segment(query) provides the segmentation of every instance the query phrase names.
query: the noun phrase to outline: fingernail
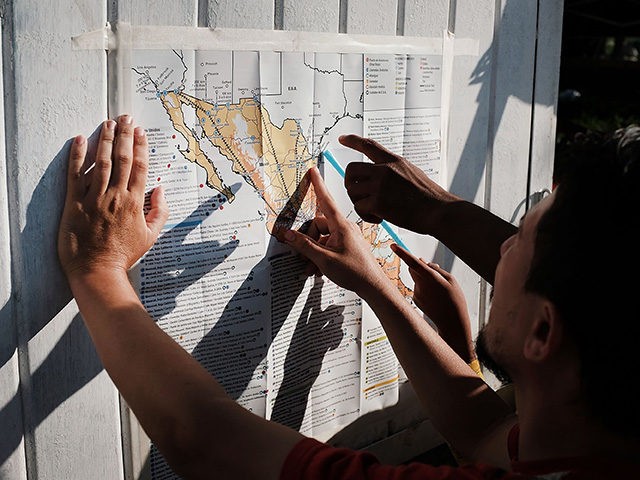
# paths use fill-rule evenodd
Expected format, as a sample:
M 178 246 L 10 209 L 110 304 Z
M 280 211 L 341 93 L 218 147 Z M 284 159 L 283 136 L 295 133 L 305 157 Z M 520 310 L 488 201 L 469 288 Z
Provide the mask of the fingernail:
M 293 241 L 295 239 L 295 235 L 293 231 L 289 230 L 284 234 L 285 239 L 289 241 Z
M 119 121 L 122 123 L 129 125 L 131 124 L 133 120 L 131 116 L 129 115 L 122 115 L 119 117 Z
M 109 120 L 106 122 L 106 126 L 108 130 L 114 130 L 116 125 L 116 122 L 113 120 Z
M 134 129 L 134 135 L 138 137 L 144 137 L 146 133 L 144 128 L 139 126 Z
M 86 140 L 84 136 L 82 135 L 77 135 L 75 139 L 75 144 L 79 146 L 80 145 L 84 144 Z

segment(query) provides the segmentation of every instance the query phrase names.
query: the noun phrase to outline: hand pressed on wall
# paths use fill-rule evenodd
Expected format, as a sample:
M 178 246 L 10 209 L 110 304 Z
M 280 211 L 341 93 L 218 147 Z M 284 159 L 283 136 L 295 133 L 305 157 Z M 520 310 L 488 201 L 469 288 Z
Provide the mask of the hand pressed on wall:
M 87 158 L 87 139 L 82 136 L 75 137 L 71 147 L 67 179 L 68 184 L 66 198 L 58 235 L 58 252 L 63 270 L 68 277 L 75 274 L 103 269 L 128 270 L 154 243 L 168 216 L 168 210 L 161 188 L 155 189 L 150 196 L 151 208 L 145 216 L 144 209 L 145 186 L 148 166 L 148 146 L 145 131 L 140 127 L 133 128 L 131 117 L 123 115 L 117 121 L 109 120 L 103 123 L 95 158 Z M 87 171 L 87 164 L 94 167 Z

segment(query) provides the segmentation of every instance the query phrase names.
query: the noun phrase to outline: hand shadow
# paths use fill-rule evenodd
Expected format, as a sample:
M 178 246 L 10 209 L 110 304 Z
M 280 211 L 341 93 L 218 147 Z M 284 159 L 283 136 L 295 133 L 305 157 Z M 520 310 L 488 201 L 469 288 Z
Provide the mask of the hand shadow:
M 209 332 L 200 340 L 191 353 L 222 386 L 231 398 L 247 402 L 263 400 L 266 408 L 266 389 L 259 365 L 266 365 L 266 357 L 269 346 L 286 320 L 304 288 L 308 277 L 304 272 L 307 262 L 295 254 L 290 248 L 279 242 L 276 237 L 293 226 L 302 202 L 310 188 L 310 182 L 306 174 L 276 219 L 264 257 L 252 268 L 240 286 L 226 304 L 222 312 Z M 169 468 L 156 447 L 152 445 L 149 459 L 152 475 L 165 475 Z M 301 231 L 309 225 L 303 223 Z M 268 286 L 260 281 L 266 279 Z
M 187 237 L 210 213 L 211 198 L 202 202 L 191 214 L 158 238 L 154 245 L 131 271 L 134 282 L 139 278 L 137 287 L 141 300 L 151 316 L 158 321 L 175 309 L 178 296 L 187 288 L 218 267 L 237 247 L 237 243 L 233 240 L 223 244 L 216 240 L 193 243 L 185 242 Z
M 325 355 L 328 351 L 336 349 L 340 344 L 343 338 L 342 324 L 344 319 L 343 312 L 345 307 L 333 305 L 321 310 L 322 287 L 323 283 L 322 277 L 316 276 L 311 290 L 300 314 L 285 358 L 282 381 L 274 405 L 270 419 L 299 431 L 301 427 L 307 407 L 310 392 L 320 373 Z
M 302 291 L 308 277 L 303 272 L 307 263 L 274 237 L 291 228 L 295 220 L 299 208 L 310 187 L 308 176 L 305 175 L 275 221 L 274 232 L 270 238 L 265 255 L 253 268 L 240 287 L 226 305 L 220 317 L 212 328 L 196 346 L 192 354 L 222 385 L 231 397 L 238 400 L 253 377 L 257 366 L 264 362 L 269 345 L 288 316 Z M 271 304 L 260 307 L 260 303 L 253 304 L 247 301 L 258 297 L 267 297 L 269 287 L 257 283 L 266 276 L 271 289 Z M 259 396 L 264 396 L 267 392 L 255 392 Z M 266 328 L 266 323 L 270 319 L 270 328 Z

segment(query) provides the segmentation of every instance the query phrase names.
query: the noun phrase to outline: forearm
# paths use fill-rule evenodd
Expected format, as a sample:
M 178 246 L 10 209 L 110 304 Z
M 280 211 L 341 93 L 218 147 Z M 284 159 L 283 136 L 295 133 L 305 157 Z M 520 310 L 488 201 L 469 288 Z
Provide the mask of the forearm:
M 441 338 L 468 364 L 477 358 L 475 352 L 474 345 L 469 332 L 468 332 L 461 327 L 457 328 L 459 326 L 451 327 L 447 326 L 446 329 L 438 326 L 438 332 Z
M 500 258 L 500 247 L 503 242 L 517 231 L 516 227 L 488 211 L 470 202 L 462 200 L 448 201 L 441 204 L 435 217 L 425 233 L 432 235 L 448 247 L 451 251 L 492 285 L 494 280 L 495 269 Z
M 167 458 L 171 466 L 188 478 L 199 478 L 199 472 L 215 468 L 222 479 L 238 474 L 250 474 L 254 468 L 262 471 L 266 478 L 278 473 L 280 465 L 289 450 L 301 437 L 298 433 L 263 420 L 241 407 L 228 396 L 212 376 L 188 353 L 155 324 L 140 302 L 125 273 L 89 275 L 71 279 L 70 283 L 84 320 L 105 368 L 149 436 Z M 239 465 L 242 455 L 251 452 L 270 451 L 270 455 L 260 461 Z
M 500 397 L 477 376 L 470 368 L 438 335 L 406 301 L 390 283 L 381 290 L 372 290 L 370 294 L 365 293 L 364 297 L 379 318 L 392 344 L 397 356 L 434 425 L 450 444 L 467 457 L 471 457 L 476 447 L 499 422 L 508 417 L 510 410 Z
M 194 420 L 188 417 L 194 412 L 192 406 L 204 396 L 210 398 L 223 398 L 227 395 L 208 373 L 183 349 L 155 324 L 140 302 L 127 277 L 125 272 L 109 272 L 72 278 L 70 283 L 84 320 L 105 368 L 149 435 L 162 450 L 164 439 L 180 440 L 180 433 Z

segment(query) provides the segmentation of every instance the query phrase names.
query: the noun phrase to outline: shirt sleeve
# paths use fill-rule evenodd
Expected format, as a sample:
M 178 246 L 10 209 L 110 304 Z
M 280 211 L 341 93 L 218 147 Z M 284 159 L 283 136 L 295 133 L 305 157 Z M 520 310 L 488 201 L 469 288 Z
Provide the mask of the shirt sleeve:
M 427 464 L 415 463 L 397 466 L 389 465 L 382 465 L 375 456 L 367 452 L 333 447 L 311 438 L 305 438 L 296 444 L 285 460 L 280 476 L 281 480 L 335 480 L 339 479 L 360 480 L 468 480 L 498 478 L 503 478 L 504 471 L 484 465 L 470 465 L 461 467 L 441 466 L 435 467 Z

